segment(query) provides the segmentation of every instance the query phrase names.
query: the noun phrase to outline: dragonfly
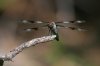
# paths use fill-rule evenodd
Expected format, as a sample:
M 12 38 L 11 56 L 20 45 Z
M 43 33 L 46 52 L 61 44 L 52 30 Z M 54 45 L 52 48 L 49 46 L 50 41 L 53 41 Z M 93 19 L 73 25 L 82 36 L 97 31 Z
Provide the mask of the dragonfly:
M 72 30 L 84 31 L 85 30 L 80 28 L 74 27 L 68 27 L 67 25 L 68 23 L 72 23 L 73 24 L 78 23 L 78 24 L 86 22 L 85 20 L 77 20 L 71 21 L 57 22 L 46 22 L 40 21 L 26 20 L 21 20 L 19 21 L 25 24 L 31 24 L 35 25 L 31 28 L 23 29 L 27 31 L 37 30 L 42 27 L 45 28 L 46 26 L 49 30 L 49 34 L 52 35 L 56 35 L 56 38 L 55 38 L 58 42 L 59 40 L 58 28 L 68 28 Z

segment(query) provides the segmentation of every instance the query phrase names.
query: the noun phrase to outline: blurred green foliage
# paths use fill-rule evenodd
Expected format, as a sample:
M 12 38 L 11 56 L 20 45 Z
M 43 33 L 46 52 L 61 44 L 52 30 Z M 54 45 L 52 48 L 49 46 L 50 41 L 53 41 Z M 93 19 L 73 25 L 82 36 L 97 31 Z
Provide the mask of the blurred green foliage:
M 48 56 L 46 57 L 47 61 L 51 64 L 54 64 L 60 60 L 62 59 L 60 58 L 64 58 L 63 57 L 68 60 L 73 64 L 75 63 L 76 65 L 75 66 L 77 66 L 79 63 L 80 65 L 81 66 L 95 66 L 93 64 L 89 62 L 85 59 L 83 58 L 81 54 L 82 54 L 82 51 L 80 50 L 78 50 L 74 48 L 69 47 L 64 45 L 63 42 L 59 41 L 60 42 L 54 41 L 53 44 L 54 44 L 53 47 L 52 52 L 46 55 Z M 68 62 L 66 61 L 65 61 L 66 63 Z
M 0 9 L 3 9 L 5 5 L 6 0 L 0 0 Z

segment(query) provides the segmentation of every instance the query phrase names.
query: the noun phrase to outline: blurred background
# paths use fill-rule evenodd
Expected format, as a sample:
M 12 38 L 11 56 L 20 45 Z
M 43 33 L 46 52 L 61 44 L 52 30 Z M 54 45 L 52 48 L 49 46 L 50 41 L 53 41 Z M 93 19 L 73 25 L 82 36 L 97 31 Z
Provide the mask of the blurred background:
M 43 43 L 37 45 L 24 50 L 23 52 L 16 56 L 13 60 L 15 62 L 5 62 L 4 66 L 100 66 L 100 28 L 100 22 L 99 24 L 100 18 L 100 0 L 0 0 L 0 54 L 7 53 L 14 48 L 18 46 L 22 43 L 37 37 L 40 37 L 48 35 L 48 29 L 44 29 L 40 28 L 36 31 L 34 30 L 30 32 L 27 32 L 22 29 L 33 27 L 35 26 L 31 24 L 24 24 L 18 21 L 21 19 L 25 19 L 30 20 L 37 21 L 37 20 L 45 22 L 50 22 L 55 21 L 53 22 L 62 21 L 71 21 L 77 19 L 81 19 L 86 21 L 85 23 L 81 24 L 75 24 L 73 25 L 81 28 L 86 29 L 88 30 L 86 31 L 81 31 L 66 29 L 59 29 L 60 41 L 58 42 L 54 40 L 54 41 Z

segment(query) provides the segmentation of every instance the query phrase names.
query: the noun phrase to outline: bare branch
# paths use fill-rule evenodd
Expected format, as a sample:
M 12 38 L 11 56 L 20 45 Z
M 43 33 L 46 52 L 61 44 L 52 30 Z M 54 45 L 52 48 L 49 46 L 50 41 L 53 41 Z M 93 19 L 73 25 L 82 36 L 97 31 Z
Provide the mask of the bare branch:
M 30 47 L 33 46 L 37 45 L 37 44 L 50 41 L 55 39 L 56 35 L 51 35 L 53 36 L 45 36 L 40 38 L 36 38 L 22 44 L 14 49 L 8 53 L 4 55 L 1 55 L 0 58 L 1 59 L 5 61 L 11 61 L 14 57 L 25 49 Z

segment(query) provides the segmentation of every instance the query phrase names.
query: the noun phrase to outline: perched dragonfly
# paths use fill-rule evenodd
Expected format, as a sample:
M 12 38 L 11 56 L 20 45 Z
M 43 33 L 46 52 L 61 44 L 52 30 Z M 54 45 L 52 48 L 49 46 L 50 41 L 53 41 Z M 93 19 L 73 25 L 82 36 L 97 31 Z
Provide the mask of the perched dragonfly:
M 72 23 L 84 23 L 86 21 L 82 20 L 78 20 L 72 21 L 58 22 L 45 22 L 39 21 L 25 20 L 24 20 L 19 21 L 25 24 L 29 24 L 27 23 L 32 24 L 32 23 L 37 25 L 32 26 L 34 27 L 32 28 L 28 28 L 23 30 L 29 31 L 34 30 L 38 30 L 38 28 L 43 27 L 48 27 L 49 31 L 51 35 L 56 35 L 56 38 L 54 38 L 58 41 L 59 41 L 58 28 L 68 28 L 74 30 L 82 31 L 85 30 L 80 28 L 74 27 L 67 27 L 67 25 L 65 24 Z

